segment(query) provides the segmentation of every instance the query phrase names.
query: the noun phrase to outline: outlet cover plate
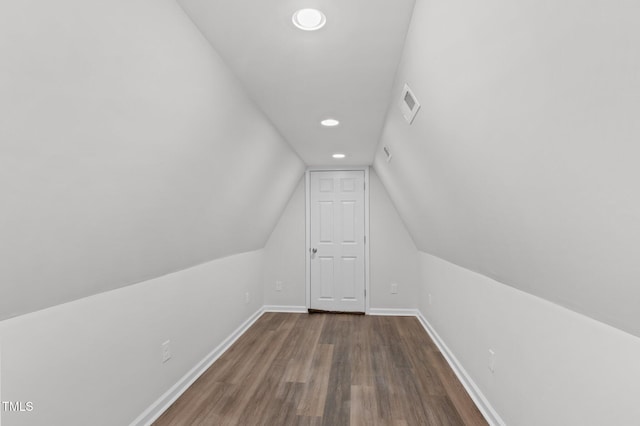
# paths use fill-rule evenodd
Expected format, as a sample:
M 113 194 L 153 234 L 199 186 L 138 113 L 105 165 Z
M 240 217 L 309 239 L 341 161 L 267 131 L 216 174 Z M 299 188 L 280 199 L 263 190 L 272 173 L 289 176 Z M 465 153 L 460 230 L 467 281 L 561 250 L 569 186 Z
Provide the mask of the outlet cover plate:
M 489 353 L 488 364 L 488 368 L 493 374 L 495 371 L 495 352 L 493 349 L 489 349 L 488 351 Z
M 171 355 L 170 340 L 168 340 L 163 343 L 162 344 L 161 348 L 162 358 L 162 363 L 165 363 L 171 359 Z

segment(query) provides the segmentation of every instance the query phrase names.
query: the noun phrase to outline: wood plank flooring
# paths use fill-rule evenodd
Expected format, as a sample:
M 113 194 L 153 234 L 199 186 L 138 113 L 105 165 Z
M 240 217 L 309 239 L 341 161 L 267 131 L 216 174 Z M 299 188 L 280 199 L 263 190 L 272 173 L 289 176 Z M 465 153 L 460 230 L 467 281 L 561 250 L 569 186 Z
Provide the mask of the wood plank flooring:
M 266 313 L 189 388 L 153 425 L 159 426 L 194 425 L 309 425 L 327 426 L 356 425 L 424 426 L 433 425 L 486 425 L 486 422 L 438 350 L 416 318 L 322 314 Z

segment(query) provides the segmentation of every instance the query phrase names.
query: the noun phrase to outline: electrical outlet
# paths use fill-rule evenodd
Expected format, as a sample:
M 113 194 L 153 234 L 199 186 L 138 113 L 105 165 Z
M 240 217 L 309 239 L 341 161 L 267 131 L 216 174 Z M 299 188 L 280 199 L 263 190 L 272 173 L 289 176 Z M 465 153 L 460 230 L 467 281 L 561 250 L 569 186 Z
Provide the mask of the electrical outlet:
M 398 292 L 398 283 L 391 283 L 390 288 L 391 286 L 391 294 L 397 294 Z
M 495 371 L 495 352 L 493 349 L 489 349 L 488 352 L 489 352 L 488 363 L 488 368 L 493 374 Z
M 432 305 L 432 296 L 429 292 L 428 297 L 428 304 L 431 305 Z
M 276 281 L 275 286 L 276 291 L 282 291 L 283 287 L 283 282 L 281 281 Z
M 250 294 L 251 293 L 247 292 L 245 294 L 245 302 L 247 305 L 250 301 Z
M 171 355 L 170 340 L 168 340 L 161 344 L 162 363 L 165 363 L 171 359 Z

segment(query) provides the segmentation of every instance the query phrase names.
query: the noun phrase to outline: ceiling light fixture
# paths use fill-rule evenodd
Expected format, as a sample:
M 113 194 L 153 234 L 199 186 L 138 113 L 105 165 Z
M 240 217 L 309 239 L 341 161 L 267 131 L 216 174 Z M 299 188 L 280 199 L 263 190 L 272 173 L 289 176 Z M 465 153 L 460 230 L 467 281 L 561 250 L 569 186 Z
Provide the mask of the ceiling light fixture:
M 337 120 L 332 118 L 328 118 L 321 121 L 321 125 L 327 127 L 332 127 L 336 126 L 340 124 L 339 120 Z
M 338 159 L 343 159 L 347 156 L 344 154 L 340 153 L 336 153 L 332 155 L 333 158 Z
M 326 18 L 324 14 L 320 11 L 316 9 L 300 9 L 293 14 L 292 20 L 295 26 L 301 30 L 310 31 L 318 30 L 324 26 L 326 22 Z

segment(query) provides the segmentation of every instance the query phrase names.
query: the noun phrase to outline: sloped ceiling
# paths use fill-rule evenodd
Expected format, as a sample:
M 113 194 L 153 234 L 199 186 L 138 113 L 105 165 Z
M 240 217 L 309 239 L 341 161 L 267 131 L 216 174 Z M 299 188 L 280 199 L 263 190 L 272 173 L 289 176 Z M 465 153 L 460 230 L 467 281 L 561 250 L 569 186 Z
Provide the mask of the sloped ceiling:
M 86 2 L 63 1 L 3 2 L 0 7 L 0 122 L 0 320 L 10 317 L 153 278 L 224 256 L 263 248 L 305 165 L 243 90 L 242 86 L 174 0 Z
M 306 163 L 312 165 L 348 164 L 355 165 L 371 165 L 389 101 L 390 92 L 415 0 L 290 0 L 278 1 L 246 0 L 178 0 L 188 14 L 246 87 L 252 97 Z M 301 31 L 292 24 L 292 13 L 303 8 L 318 8 L 326 15 L 327 24 L 318 31 Z M 324 128 L 318 123 L 325 117 L 335 117 L 342 122 L 337 128 Z M 330 156 L 336 152 L 346 153 L 347 158 L 338 162 Z
M 417 1 L 395 87 L 396 91 L 407 81 L 423 105 L 411 127 L 403 119 L 397 107 L 391 106 L 374 165 L 398 208 L 419 249 L 640 336 L 640 119 L 640 47 L 639 3 L 633 1 L 601 2 L 477 1 Z M 388 145 L 394 157 L 387 163 L 381 150 Z

